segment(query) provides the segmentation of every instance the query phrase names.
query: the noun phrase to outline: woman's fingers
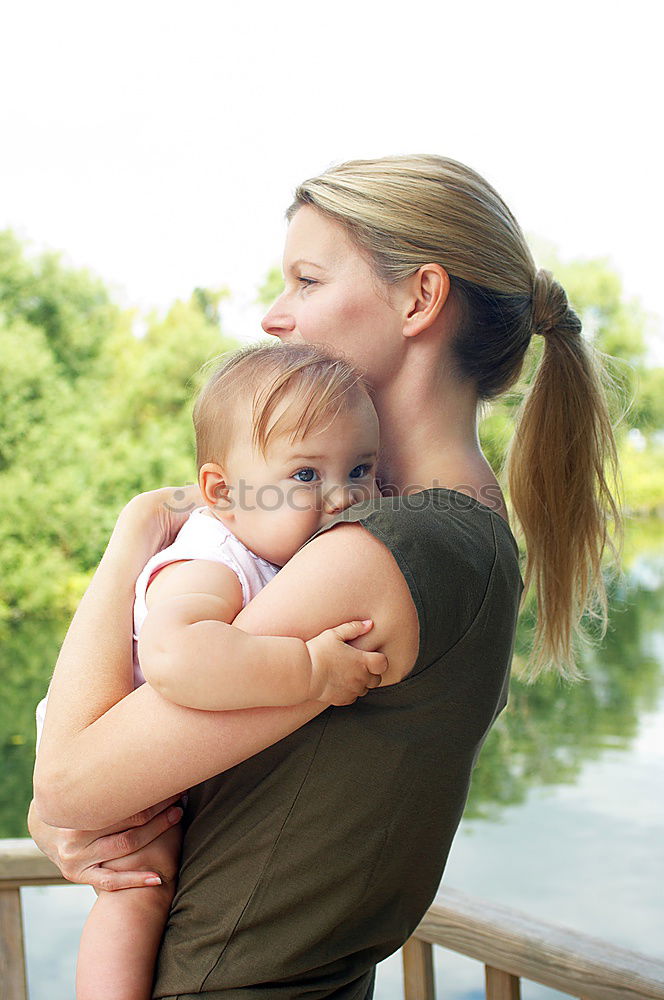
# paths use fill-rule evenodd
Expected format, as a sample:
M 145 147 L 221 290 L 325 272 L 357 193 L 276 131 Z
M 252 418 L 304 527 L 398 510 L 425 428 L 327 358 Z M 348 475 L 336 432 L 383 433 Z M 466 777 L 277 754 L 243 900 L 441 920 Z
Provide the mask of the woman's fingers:
M 138 827 L 146 825 L 158 814 L 166 810 L 168 806 L 172 805 L 181 799 L 183 793 L 177 793 L 160 802 L 153 805 L 97 833 L 97 837 L 100 837 L 126 830 L 132 827 Z
M 183 811 L 174 805 L 180 796 L 172 796 L 115 826 L 102 831 L 79 831 L 44 827 L 46 835 L 39 835 L 38 845 L 56 864 L 65 878 L 69 881 L 88 884 L 101 888 L 99 880 L 105 876 L 105 869 L 100 873 L 97 869 L 102 863 L 132 854 L 157 838 L 166 830 L 178 823 Z M 145 885 L 145 879 L 150 873 L 143 872 L 142 881 L 131 883 Z M 36 829 L 33 835 L 45 833 Z
M 98 891 L 104 891 L 111 892 L 131 888 L 142 888 L 149 885 L 156 885 L 161 884 L 161 880 L 157 874 L 145 871 L 127 872 L 115 872 L 110 869 L 94 866 L 86 871 L 80 881 L 90 885 Z
M 139 523 L 148 524 L 151 537 L 158 538 L 158 546 L 155 551 L 168 545 L 186 521 L 192 510 L 204 504 L 199 486 L 190 484 L 182 487 L 166 487 L 136 495 L 125 507 L 121 516 L 139 519 Z
M 182 810 L 179 806 L 172 805 L 164 809 L 147 822 L 140 825 L 121 830 L 99 838 L 90 845 L 90 851 L 94 856 L 94 863 L 98 864 L 111 861 L 134 853 L 153 841 L 168 829 L 178 823 L 182 816 Z
M 157 505 L 156 513 L 161 526 L 164 539 L 167 543 L 171 541 L 183 525 L 192 511 L 204 503 L 200 488 L 196 485 L 189 485 L 181 487 L 167 487 L 150 493 Z

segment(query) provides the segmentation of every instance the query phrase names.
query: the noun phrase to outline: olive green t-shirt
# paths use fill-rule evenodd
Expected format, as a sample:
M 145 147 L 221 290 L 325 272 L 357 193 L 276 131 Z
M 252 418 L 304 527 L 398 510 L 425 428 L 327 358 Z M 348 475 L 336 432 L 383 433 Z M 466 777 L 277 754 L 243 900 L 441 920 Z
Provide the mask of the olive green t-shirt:
M 434 898 L 466 799 L 474 761 L 490 726 L 505 704 L 518 610 L 522 589 L 517 546 L 505 519 L 478 501 L 454 490 L 434 489 L 399 497 L 379 497 L 348 508 L 322 530 L 332 530 L 337 523 L 358 522 L 388 547 L 405 577 L 417 611 L 420 632 L 418 657 L 410 674 L 401 683 L 372 690 L 349 706 L 330 708 L 270 748 L 189 791 L 179 883 L 158 961 L 153 996 L 163 998 L 202 996 L 222 1000 L 367 999 L 372 996 L 375 965 L 404 944 Z

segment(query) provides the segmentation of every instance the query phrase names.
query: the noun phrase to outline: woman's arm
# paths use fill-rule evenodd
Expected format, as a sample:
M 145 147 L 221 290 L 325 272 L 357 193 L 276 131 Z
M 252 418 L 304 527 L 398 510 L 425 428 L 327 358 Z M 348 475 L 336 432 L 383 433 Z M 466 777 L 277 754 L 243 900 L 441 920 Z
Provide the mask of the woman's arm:
M 38 772 L 42 761 L 52 760 L 54 748 L 92 723 L 133 689 L 132 648 L 134 585 L 142 567 L 163 542 L 164 527 L 158 516 L 160 506 L 168 491 L 156 491 L 154 495 L 146 494 L 135 497 L 121 512 L 105 552 L 73 618 L 60 651 L 50 687 L 45 723 L 37 760 Z
M 256 636 L 232 624 L 242 607 L 242 590 L 236 573 L 225 564 L 196 559 L 164 567 L 157 580 L 167 577 L 149 602 L 149 611 L 139 634 L 138 649 L 141 670 L 151 687 L 168 700 L 182 706 L 209 711 L 233 710 L 259 706 L 295 705 L 311 700 L 334 705 L 348 704 L 380 682 L 380 675 L 386 668 L 385 658 L 379 653 L 362 653 L 348 648 L 344 643 L 369 630 L 360 623 L 342 623 L 341 632 L 331 629 L 307 643 L 292 636 Z M 152 583 L 147 596 L 155 589 Z
M 143 508 L 139 517 L 121 518 L 97 573 L 71 627 L 57 663 L 47 718 L 35 776 L 36 808 L 42 820 L 55 826 L 100 829 L 228 768 L 272 745 L 324 710 L 322 703 L 309 702 L 293 707 L 247 709 L 220 713 L 195 711 L 169 703 L 146 685 L 127 694 L 131 681 L 130 635 L 133 582 L 147 558 Z M 238 616 L 234 623 L 256 635 L 288 635 L 307 640 L 342 621 L 373 619 L 374 631 L 353 641 L 357 648 L 383 651 L 391 666 L 382 683 L 394 683 L 410 671 L 417 655 L 419 629 L 416 609 L 405 580 L 389 550 L 359 524 L 340 524 L 302 548 Z
M 44 854 L 54 862 L 66 879 L 76 883 L 90 884 L 97 890 L 112 891 L 155 884 L 150 879 L 159 873 L 142 870 L 115 871 L 102 865 L 120 858 L 126 858 L 141 850 L 179 822 L 183 810 L 176 804 L 178 796 L 174 796 L 169 800 L 155 805 L 105 830 L 96 831 L 53 828 L 40 819 L 33 802 L 30 806 L 27 822 L 29 832 Z

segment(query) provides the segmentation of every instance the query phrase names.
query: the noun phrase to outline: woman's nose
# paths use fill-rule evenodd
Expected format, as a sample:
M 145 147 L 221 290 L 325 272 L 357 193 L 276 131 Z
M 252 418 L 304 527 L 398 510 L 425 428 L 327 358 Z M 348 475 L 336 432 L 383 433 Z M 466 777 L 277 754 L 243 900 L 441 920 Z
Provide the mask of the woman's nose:
M 268 334 L 278 337 L 285 333 L 289 333 L 293 331 L 295 327 L 294 317 L 286 311 L 278 298 L 263 319 L 261 325 L 264 331 Z

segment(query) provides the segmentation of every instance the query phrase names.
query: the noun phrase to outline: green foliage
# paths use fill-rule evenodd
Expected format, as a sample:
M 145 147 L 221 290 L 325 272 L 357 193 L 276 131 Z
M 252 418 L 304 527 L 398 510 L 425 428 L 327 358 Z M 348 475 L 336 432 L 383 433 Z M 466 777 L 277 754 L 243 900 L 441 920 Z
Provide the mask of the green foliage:
M 636 396 L 632 416 L 632 424 L 648 436 L 664 427 L 664 368 L 647 368 L 639 371 L 636 389 Z
M 664 517 L 664 443 L 651 442 L 644 438 L 638 448 L 631 437 L 623 443 L 620 455 L 622 477 L 624 481 L 628 511 L 632 514 L 646 514 Z
M 71 380 L 76 378 L 98 354 L 118 315 L 118 308 L 112 304 L 102 283 L 84 271 L 65 267 L 59 254 L 49 253 L 29 258 L 19 242 L 9 231 L 0 232 L 0 315 L 10 322 L 21 320 L 40 330 L 48 343 L 52 357 L 62 375 Z
M 6 469 L 15 459 L 16 449 L 26 450 L 35 445 L 47 426 L 72 404 L 71 385 L 62 377 L 43 331 L 31 325 L 18 316 L 12 319 L 0 318 L 0 339 L 3 361 L 0 371 L 0 471 Z
M 281 268 L 275 266 L 269 270 L 263 282 L 258 290 L 257 303 L 268 307 L 282 292 L 284 288 L 284 282 Z
M 237 345 L 221 336 L 215 311 L 222 294 L 196 289 L 190 302 L 176 302 L 164 317 L 149 316 L 145 335 L 137 338 L 131 328 L 136 317 L 113 306 L 100 283 L 83 272 L 66 268 L 52 253 L 30 260 L 12 234 L 0 232 L 0 335 L 4 363 L 0 372 L 0 500 L 3 512 L 0 528 L 0 631 L 19 617 L 71 614 L 80 598 L 89 575 L 98 562 L 119 510 L 134 494 L 170 482 L 194 482 L 196 474 L 190 412 L 193 396 L 205 377 L 198 371 L 207 360 Z
M 196 287 L 192 295 L 192 300 L 209 323 L 218 325 L 220 322 L 219 305 L 221 301 L 229 296 L 229 289 L 223 288 L 214 290 L 201 287 Z

